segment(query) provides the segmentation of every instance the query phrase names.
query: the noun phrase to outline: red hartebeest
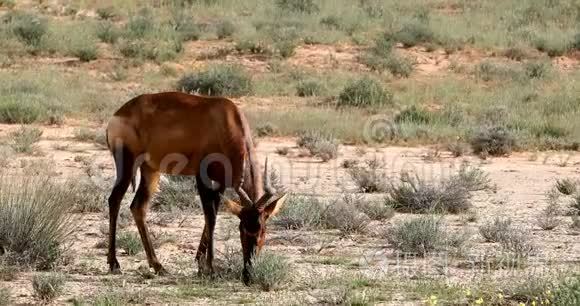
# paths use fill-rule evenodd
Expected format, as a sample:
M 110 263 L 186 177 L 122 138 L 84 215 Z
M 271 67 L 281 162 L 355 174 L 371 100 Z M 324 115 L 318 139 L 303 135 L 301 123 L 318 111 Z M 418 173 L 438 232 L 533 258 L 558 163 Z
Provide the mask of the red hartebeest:
M 206 97 L 174 92 L 141 95 L 124 104 L 114 115 L 107 127 L 107 143 L 114 157 L 116 169 L 116 181 L 109 199 L 109 212 L 110 216 L 108 262 L 111 273 L 120 273 L 120 266 L 116 258 L 116 225 L 121 201 L 139 168 L 142 177 L 130 207 L 144 247 L 149 265 L 159 274 L 166 273 L 156 256 L 149 235 L 145 220 L 149 202 L 158 185 L 158 181 L 161 173 L 195 176 L 205 218 L 205 225 L 196 256 L 200 273 L 213 273 L 212 263 L 214 254 L 213 238 L 217 212 L 224 190 L 229 187 L 234 188 L 239 196 L 240 203 L 224 198 L 228 210 L 240 219 L 239 227 L 244 260 L 243 282 L 248 283 L 250 278 L 249 268 L 253 254 L 261 249 L 264 242 L 267 219 L 278 211 L 287 195 L 275 195 L 269 183 L 267 159 L 264 172 L 265 186 L 262 186 L 262 176 L 255 158 L 255 153 L 250 130 L 245 118 L 239 109 L 231 100 L 220 97 Z

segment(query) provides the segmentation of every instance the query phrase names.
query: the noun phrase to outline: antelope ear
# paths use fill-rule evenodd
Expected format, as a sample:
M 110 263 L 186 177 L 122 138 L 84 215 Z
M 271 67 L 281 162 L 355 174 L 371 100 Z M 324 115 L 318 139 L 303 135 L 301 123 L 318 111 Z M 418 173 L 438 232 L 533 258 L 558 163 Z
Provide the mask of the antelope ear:
M 226 207 L 226 208 L 230 213 L 239 217 L 241 213 L 242 209 L 242 206 L 238 203 L 227 198 L 223 197 L 222 198 L 222 199 Z
M 287 198 L 288 194 L 287 193 L 280 196 L 274 200 L 267 206 L 265 207 L 263 211 L 266 215 L 268 217 L 276 215 L 279 211 Z

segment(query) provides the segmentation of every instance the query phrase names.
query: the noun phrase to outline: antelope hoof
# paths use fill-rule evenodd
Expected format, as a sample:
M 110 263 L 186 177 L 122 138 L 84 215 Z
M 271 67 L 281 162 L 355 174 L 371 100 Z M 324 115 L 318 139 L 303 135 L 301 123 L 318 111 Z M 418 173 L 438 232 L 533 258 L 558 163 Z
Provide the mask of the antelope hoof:
M 170 274 L 167 270 L 162 267 L 159 267 L 161 268 L 155 269 L 156 274 L 159 276 L 166 276 Z
M 109 273 L 112 274 L 117 275 L 122 274 L 120 266 L 117 260 L 116 259 L 110 263 L 109 264 Z

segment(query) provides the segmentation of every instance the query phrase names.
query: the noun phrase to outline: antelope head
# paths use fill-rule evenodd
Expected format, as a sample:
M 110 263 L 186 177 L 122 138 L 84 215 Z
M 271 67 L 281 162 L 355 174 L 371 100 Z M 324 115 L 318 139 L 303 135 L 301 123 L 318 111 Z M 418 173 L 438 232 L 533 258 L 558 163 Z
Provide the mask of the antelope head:
M 267 220 L 278 212 L 286 198 L 288 194 L 278 194 L 271 185 L 270 178 L 268 171 L 268 162 L 266 158 L 264 173 L 264 195 L 255 201 L 252 201 L 246 192 L 240 186 L 235 189 L 240 199 L 239 203 L 226 198 L 223 199 L 227 209 L 231 213 L 239 217 L 240 221 L 239 228 L 244 260 L 243 280 L 246 285 L 250 282 L 250 273 L 248 269 L 251 267 L 251 260 L 253 255 L 259 253 L 265 242 L 266 224 Z

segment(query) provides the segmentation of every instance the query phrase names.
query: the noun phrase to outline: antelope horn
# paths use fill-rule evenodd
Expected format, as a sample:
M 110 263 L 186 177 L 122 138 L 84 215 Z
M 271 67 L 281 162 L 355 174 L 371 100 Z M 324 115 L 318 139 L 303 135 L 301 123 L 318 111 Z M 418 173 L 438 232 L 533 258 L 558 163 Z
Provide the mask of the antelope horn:
M 268 165 L 268 160 L 267 156 L 265 160 L 264 177 L 264 188 L 266 192 L 269 196 L 273 196 L 275 193 L 275 191 L 271 185 L 270 174 L 269 176 Z
M 242 206 L 249 207 L 253 206 L 253 203 L 247 193 L 242 188 L 244 181 L 245 165 L 245 161 L 243 161 L 242 164 L 242 173 L 240 182 L 238 187 L 235 189 L 240 199 Z
M 272 198 L 275 194 L 275 191 L 271 185 L 270 177 L 268 171 L 268 159 L 267 157 L 265 161 L 264 176 L 264 188 L 265 192 L 264 194 L 256 204 L 256 208 L 260 209 L 267 205 Z

